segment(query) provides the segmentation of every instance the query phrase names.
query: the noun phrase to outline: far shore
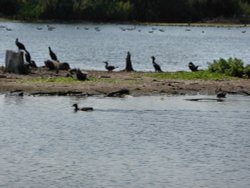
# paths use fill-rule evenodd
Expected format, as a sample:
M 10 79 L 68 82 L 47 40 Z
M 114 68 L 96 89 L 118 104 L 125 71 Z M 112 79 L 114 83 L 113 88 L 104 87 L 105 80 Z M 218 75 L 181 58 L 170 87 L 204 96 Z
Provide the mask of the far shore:
M 244 24 L 239 22 L 227 21 L 214 21 L 200 22 L 184 23 L 186 22 L 180 23 L 175 23 L 155 22 L 144 22 L 130 21 L 118 22 L 120 21 L 110 22 L 95 21 L 81 20 L 70 20 L 66 21 L 58 20 L 32 20 L 34 19 L 28 20 L 22 20 L 16 19 L 4 18 L 0 17 L 0 22 L 27 23 L 35 23 L 40 24 L 38 23 L 62 24 L 94 24 L 115 24 L 134 25 L 140 25 L 159 26 L 167 26 L 192 27 L 240 27 L 250 27 L 250 24 Z
M 58 73 L 44 69 L 40 70 L 33 70 L 29 75 L 21 75 L 5 73 L 0 69 L 0 93 L 14 93 L 28 95 L 52 95 L 59 96 L 57 95 L 70 96 L 104 96 L 116 91 L 123 89 L 129 90 L 129 94 L 133 96 L 158 95 L 215 95 L 220 90 L 229 94 L 250 95 L 250 79 L 222 79 L 214 80 L 192 79 L 180 79 L 164 78 L 164 76 L 171 73 L 136 72 L 117 72 L 95 71 L 87 71 L 89 80 L 83 81 L 79 81 L 73 78 L 64 76 L 69 72 L 65 71 L 61 71 Z

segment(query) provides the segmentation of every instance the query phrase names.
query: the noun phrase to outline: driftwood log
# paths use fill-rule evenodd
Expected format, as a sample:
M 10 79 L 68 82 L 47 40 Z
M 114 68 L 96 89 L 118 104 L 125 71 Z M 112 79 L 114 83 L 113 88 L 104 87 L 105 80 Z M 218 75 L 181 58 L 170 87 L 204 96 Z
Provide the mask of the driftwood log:
M 5 62 L 5 72 L 13 73 L 18 74 L 27 74 L 29 70 L 27 66 L 25 65 L 24 58 L 24 53 L 22 52 L 16 52 L 9 50 L 6 51 Z
M 58 61 L 52 60 L 48 60 L 44 62 L 45 66 L 50 70 L 69 70 L 70 68 L 69 64 L 65 62 L 66 63 L 61 63 Z

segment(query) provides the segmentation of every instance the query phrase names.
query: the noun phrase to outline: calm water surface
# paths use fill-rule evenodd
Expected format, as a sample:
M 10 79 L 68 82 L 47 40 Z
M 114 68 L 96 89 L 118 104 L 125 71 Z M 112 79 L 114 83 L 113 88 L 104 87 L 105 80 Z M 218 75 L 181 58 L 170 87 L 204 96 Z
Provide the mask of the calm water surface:
M 191 96 L 170 97 L 166 96 L 156 97 L 129 97 L 122 99 L 98 98 L 57 97 L 41 97 L 0 95 L 0 183 L 0 187 L 105 187 L 150 188 L 154 187 L 189 188 L 199 187 L 212 188 L 246 188 L 250 187 L 250 102 L 250 97 L 230 96 L 223 102 L 208 101 L 204 102 L 194 102 L 183 100 Z M 82 112 L 74 113 L 71 105 L 76 102 L 81 106 L 93 106 L 96 110 L 89 113 Z
M 108 60 L 112 64 L 119 67 L 120 71 L 125 65 L 125 59 L 127 51 L 131 51 L 133 64 L 136 70 L 151 71 L 152 66 L 150 57 L 153 55 L 157 57 L 156 61 L 161 65 L 163 70 L 167 71 L 186 70 L 188 62 L 192 61 L 203 68 L 207 68 L 207 62 L 212 62 L 214 59 L 234 57 L 240 58 L 246 63 L 250 64 L 250 47 L 249 43 L 250 39 L 250 29 L 246 28 L 184 27 L 130 25 L 102 24 L 51 24 L 49 25 L 56 28 L 52 31 L 48 31 L 46 23 L 40 23 L 36 24 L 32 23 L 18 23 L 0 22 L 0 24 L 12 29 L 12 31 L 8 31 L 4 28 L 0 28 L 0 62 L 4 64 L 5 50 L 8 49 L 17 50 L 14 41 L 18 37 L 20 41 L 24 43 L 38 65 L 43 65 L 43 62 L 49 58 L 48 51 L 48 46 L 51 46 L 61 61 L 70 63 L 71 67 L 78 67 L 84 69 L 104 70 L 104 65 L 102 62 Z M 98 26 L 98 31 L 95 30 Z M 124 28 L 128 30 L 123 31 Z

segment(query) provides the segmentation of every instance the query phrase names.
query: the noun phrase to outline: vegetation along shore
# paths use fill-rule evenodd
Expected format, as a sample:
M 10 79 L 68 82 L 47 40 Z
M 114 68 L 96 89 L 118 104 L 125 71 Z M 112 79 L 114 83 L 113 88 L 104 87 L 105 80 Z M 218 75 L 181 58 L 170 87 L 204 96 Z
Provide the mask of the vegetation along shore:
M 106 22 L 122 21 L 151 22 L 171 22 L 169 23 L 178 22 L 186 23 L 201 22 L 220 22 L 245 23 L 249 23 L 250 19 L 250 0 L 170 0 L 111 0 L 76 0 L 45 0 L 0 0 L 0 17 L 10 18 L 10 19 L 33 20 L 63 20 L 61 21 L 72 20 L 99 21 Z

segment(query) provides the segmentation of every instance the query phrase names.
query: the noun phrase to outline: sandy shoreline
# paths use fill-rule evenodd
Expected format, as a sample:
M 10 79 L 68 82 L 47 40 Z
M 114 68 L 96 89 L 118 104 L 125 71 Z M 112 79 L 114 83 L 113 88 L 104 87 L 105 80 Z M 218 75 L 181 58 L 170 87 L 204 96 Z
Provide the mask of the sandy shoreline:
M 111 72 L 111 73 L 104 71 L 88 71 L 88 77 L 92 78 L 87 81 L 80 81 L 66 82 L 54 81 L 55 78 L 63 78 L 68 72 L 60 71 L 57 75 L 55 72 L 47 71 L 32 71 L 32 74 L 26 75 L 7 74 L 0 70 L 0 93 L 22 93 L 26 95 L 65 95 L 78 96 L 106 95 L 112 92 L 127 88 L 132 96 L 157 95 L 162 95 L 166 94 L 173 95 L 195 95 L 199 94 L 206 95 L 214 95 L 220 89 L 230 94 L 250 95 L 250 79 L 221 80 L 215 81 L 211 80 L 207 81 L 203 80 L 188 80 L 158 79 L 145 76 L 146 72 Z

